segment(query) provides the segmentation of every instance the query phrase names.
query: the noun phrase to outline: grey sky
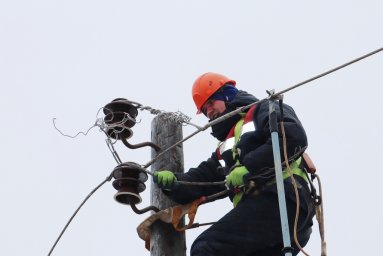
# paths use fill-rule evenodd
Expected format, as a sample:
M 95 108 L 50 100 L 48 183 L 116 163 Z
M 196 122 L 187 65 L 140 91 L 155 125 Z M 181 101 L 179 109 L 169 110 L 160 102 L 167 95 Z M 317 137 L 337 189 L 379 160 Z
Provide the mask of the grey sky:
M 191 85 L 197 76 L 208 71 L 220 72 L 237 81 L 238 87 L 262 98 L 266 97 L 266 90 L 274 89 L 278 91 L 374 50 L 383 47 L 383 3 L 377 0 L 355 1 L 200 1 L 49 1 L 1 0 L 0 5 L 0 50 L 1 172 L 0 255 L 46 255 L 68 219 L 87 194 L 111 172 L 116 164 L 105 143 L 105 136 L 95 128 L 86 136 L 79 135 L 75 140 L 62 136 L 53 128 L 52 117 L 63 132 L 72 135 L 88 129 L 95 122 L 97 110 L 115 98 L 124 97 L 158 109 L 183 112 L 193 118 L 192 122 L 201 125 L 207 123 L 203 116 L 195 116 L 195 108 L 191 98 Z M 306 129 L 309 139 L 309 153 L 316 164 L 323 183 L 326 237 L 329 255 L 373 255 L 380 251 L 383 210 L 380 203 L 382 173 L 379 147 L 383 141 L 380 135 L 383 122 L 381 97 L 383 52 L 286 94 L 284 101 L 294 107 Z M 137 215 L 128 207 L 116 203 L 113 198 L 115 191 L 111 183 L 106 183 L 83 207 L 58 244 L 53 255 L 149 255 L 136 233 L 136 226 L 149 215 Z M 207 131 L 184 143 L 185 168 L 193 167 L 210 155 L 217 144 Z M 214 221 L 231 209 L 228 199 L 201 207 L 196 218 L 198 222 Z M 150 140 L 150 122 L 154 116 L 140 111 L 131 142 L 136 143 Z M 117 149 L 123 160 L 146 164 L 150 159 L 150 149 L 130 150 L 118 143 Z M 315 224 L 313 235 L 306 249 L 311 255 L 320 255 L 319 233 Z M 188 253 L 193 240 L 204 228 L 187 231 Z M 150 182 L 148 182 L 140 208 L 149 205 Z M 194 131 L 193 127 L 184 127 L 184 137 Z

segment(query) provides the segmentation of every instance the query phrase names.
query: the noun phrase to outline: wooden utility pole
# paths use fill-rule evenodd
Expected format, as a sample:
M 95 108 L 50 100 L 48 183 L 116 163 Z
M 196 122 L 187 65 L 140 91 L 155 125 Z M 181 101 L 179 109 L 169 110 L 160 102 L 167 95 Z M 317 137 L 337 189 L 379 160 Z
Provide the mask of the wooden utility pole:
M 186 256 L 186 245 L 185 232 L 179 232 L 174 229 L 171 224 L 164 223 L 158 220 L 152 227 L 150 246 L 152 256 Z M 160 146 L 162 150 L 165 150 L 183 138 L 182 129 L 182 125 L 177 123 L 173 120 L 167 118 L 166 114 L 160 114 L 152 120 L 152 142 Z M 175 172 L 184 172 L 183 161 L 183 148 L 181 143 L 180 145 L 170 150 L 152 164 L 151 171 L 162 170 L 169 170 Z M 161 210 L 175 205 L 175 203 L 168 198 L 152 181 L 151 188 L 151 204 L 157 207 Z M 152 158 L 156 157 L 159 153 L 152 149 Z M 180 224 L 184 225 L 184 219 Z

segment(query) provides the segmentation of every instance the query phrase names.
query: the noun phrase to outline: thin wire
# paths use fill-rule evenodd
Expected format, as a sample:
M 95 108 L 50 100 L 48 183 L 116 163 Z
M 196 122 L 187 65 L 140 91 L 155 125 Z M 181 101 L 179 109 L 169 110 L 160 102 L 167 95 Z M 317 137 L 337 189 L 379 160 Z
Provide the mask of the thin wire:
M 102 118 L 98 118 L 99 112 L 104 108 L 99 108 L 96 115 L 96 120 L 94 124 L 89 128 L 88 128 L 86 132 L 82 132 L 82 131 L 79 132 L 75 135 L 70 135 L 66 134 L 63 132 L 57 127 L 55 122 L 56 118 L 52 118 L 53 124 L 55 129 L 62 135 L 66 137 L 72 138 L 76 138 L 78 135 L 82 134 L 85 136 L 89 135 L 88 134 L 93 128 L 98 127 L 102 130 L 105 130 L 102 128 L 104 128 L 102 124 Z
M 112 174 L 111 174 L 103 180 L 99 185 L 92 190 L 79 206 L 70 218 L 59 235 L 51 249 L 48 254 L 48 256 L 50 256 L 57 244 L 66 230 L 69 225 L 81 208 L 86 202 L 99 188 L 112 179 Z
M 87 135 L 90 131 L 91 130 L 97 126 L 97 120 L 96 123 L 91 126 L 86 132 L 82 132 L 82 131 L 79 132 L 75 135 L 69 135 L 65 134 L 58 128 L 57 127 L 55 122 L 56 118 L 52 118 L 53 124 L 55 129 L 61 133 L 61 135 L 66 136 L 64 137 L 76 138 L 78 135 L 83 134 L 84 136 L 88 136 Z

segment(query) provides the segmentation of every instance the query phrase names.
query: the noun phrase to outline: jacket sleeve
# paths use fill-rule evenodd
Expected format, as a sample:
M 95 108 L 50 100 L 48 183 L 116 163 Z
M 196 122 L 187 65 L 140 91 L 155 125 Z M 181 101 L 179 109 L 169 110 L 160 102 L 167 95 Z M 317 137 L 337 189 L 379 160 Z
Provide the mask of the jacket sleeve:
M 196 182 L 216 182 L 225 180 L 225 176 L 223 171 L 219 164 L 215 151 L 208 160 L 201 162 L 198 167 L 189 169 L 189 171 L 185 173 L 176 173 L 177 180 L 181 181 Z M 207 196 L 221 191 L 225 189 L 225 185 L 212 185 L 206 186 L 177 184 L 171 191 L 162 190 L 168 196 L 174 201 L 181 204 L 185 204 L 190 202 L 203 196 Z
M 264 103 L 260 104 L 254 114 L 254 122 L 257 129 L 253 132 L 249 132 L 243 135 L 237 146 L 240 150 L 240 162 L 245 166 L 246 166 L 250 173 L 249 177 L 255 180 L 259 185 L 267 181 L 274 176 L 274 161 L 271 134 L 269 128 L 269 109 L 268 102 Z M 286 146 L 288 158 L 291 160 L 304 150 L 307 146 L 307 136 L 301 123 L 293 110 L 290 106 L 283 104 L 283 122 L 286 138 Z M 284 161 L 283 144 L 281 128 L 281 116 L 279 107 L 276 103 L 276 110 L 277 114 L 280 152 L 282 161 Z

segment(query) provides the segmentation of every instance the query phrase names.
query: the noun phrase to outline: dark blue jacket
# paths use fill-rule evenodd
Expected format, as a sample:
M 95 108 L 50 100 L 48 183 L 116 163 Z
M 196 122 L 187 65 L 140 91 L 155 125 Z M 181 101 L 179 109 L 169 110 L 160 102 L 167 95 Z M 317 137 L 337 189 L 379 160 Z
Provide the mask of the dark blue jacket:
M 239 160 L 242 165 L 246 166 L 250 173 L 249 178 L 253 179 L 259 187 L 274 177 L 274 162 L 272 149 L 271 134 L 269 128 L 269 103 L 265 101 L 257 105 L 254 113 L 253 120 L 256 130 L 244 134 L 237 145 L 241 152 Z M 196 182 L 215 182 L 224 180 L 228 169 L 233 162 L 233 159 L 224 159 L 229 166 L 222 169 L 215 150 L 210 157 L 201 163 L 195 168 L 191 168 L 188 172 L 176 174 L 178 180 Z M 307 146 L 307 139 L 306 134 L 299 120 L 294 111 L 290 106 L 283 104 L 283 119 L 286 137 L 287 150 L 289 159 L 300 155 Z M 175 201 L 182 204 L 187 203 L 202 196 L 207 196 L 216 193 L 225 189 L 225 186 L 201 186 L 177 185 L 171 192 L 163 191 Z M 239 91 L 235 98 L 231 102 L 227 104 L 227 111 L 223 114 L 236 108 L 247 105 L 258 100 L 253 96 L 243 91 Z M 213 136 L 220 133 L 214 131 L 217 129 L 227 134 L 231 128 L 242 116 L 237 115 L 220 123 L 217 127 L 212 127 L 213 132 Z M 275 106 L 278 118 L 278 124 L 280 121 L 280 112 L 279 105 L 275 102 Z M 280 129 L 279 128 L 281 156 L 283 156 L 283 149 Z M 222 136 L 216 136 L 222 141 Z

